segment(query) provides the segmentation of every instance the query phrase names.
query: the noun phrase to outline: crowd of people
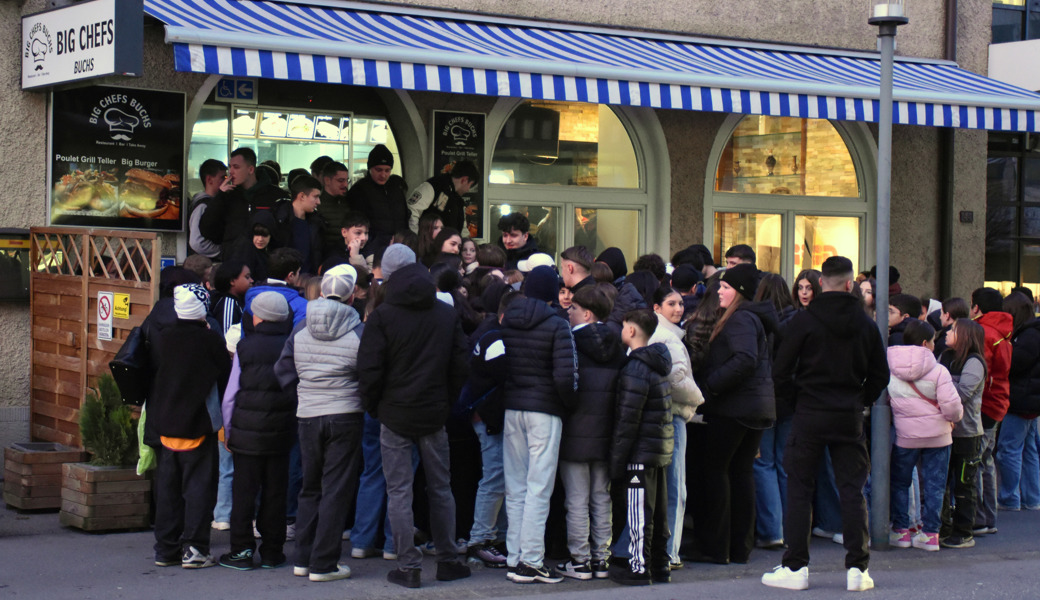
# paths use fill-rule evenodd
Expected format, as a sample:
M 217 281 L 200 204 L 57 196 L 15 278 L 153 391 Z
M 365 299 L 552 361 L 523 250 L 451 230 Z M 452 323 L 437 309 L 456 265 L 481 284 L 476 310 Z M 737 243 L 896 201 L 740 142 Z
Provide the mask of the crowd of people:
M 887 345 L 874 319 L 875 278 L 837 255 L 787 281 L 757 268 L 752 247 L 730 247 L 719 267 L 705 245 L 694 245 L 671 256 L 640 255 L 631 268 L 618 247 L 593 256 L 585 246 L 572 246 L 555 258 L 539 252 L 524 213 L 502 216 L 496 243 L 476 244 L 463 229 L 461 195 L 481 177 L 472 164 L 460 164 L 405 198 L 403 182 L 390 174 L 393 156 L 381 145 L 369 156 L 369 173 L 347 190 L 347 169 L 332 160 L 291 176 L 287 194 L 249 149 L 232 152 L 227 176 L 217 160 L 204 163 L 199 174 L 206 188 L 190 217 L 193 257 L 162 272 L 162 297 L 143 324 L 155 375 L 145 410 L 144 442 L 157 451 L 155 561 L 158 566 L 268 568 L 292 564 L 293 574 L 319 583 L 350 577 L 341 546 L 349 539 L 351 558 L 396 560 L 387 581 L 410 588 L 420 587 L 423 553 L 435 556 L 437 581 L 468 578 L 471 563 L 501 569 L 517 584 L 605 578 L 626 586 L 670 582 L 670 572 L 692 562 L 747 563 L 754 549 L 784 550 L 780 566 L 761 578 L 766 586 L 807 589 L 810 537 L 825 537 L 845 546 L 848 591 L 871 590 L 868 541 L 869 407 L 886 394 L 892 406 L 891 545 L 933 551 L 974 546 L 974 536 L 995 534 L 998 510 L 1040 510 L 1037 416 L 1040 412 L 1040 326 L 1029 289 L 1019 288 L 1005 298 L 991 287 L 941 301 L 904 294 L 892 269 Z M 230 529 L 230 549 L 214 558 L 210 529 Z

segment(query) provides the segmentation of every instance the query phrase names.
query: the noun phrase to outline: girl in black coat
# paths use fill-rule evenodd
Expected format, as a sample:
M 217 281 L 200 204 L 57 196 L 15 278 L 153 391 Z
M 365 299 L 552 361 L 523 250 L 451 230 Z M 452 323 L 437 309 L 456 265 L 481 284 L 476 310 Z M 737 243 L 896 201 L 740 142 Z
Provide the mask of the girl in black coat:
M 747 563 L 754 540 L 754 486 L 752 465 L 758 450 L 763 431 L 772 425 L 775 413 L 768 334 L 776 329 L 776 314 L 771 304 L 750 302 L 756 289 L 756 270 L 752 265 L 741 264 L 729 269 L 722 275 L 718 294 L 722 313 L 711 334 L 707 354 L 695 378 L 706 400 L 697 412 L 704 415 L 705 424 L 689 441 L 692 456 L 688 464 L 694 523 L 693 537 L 695 548 L 691 558 L 696 561 L 720 563 Z

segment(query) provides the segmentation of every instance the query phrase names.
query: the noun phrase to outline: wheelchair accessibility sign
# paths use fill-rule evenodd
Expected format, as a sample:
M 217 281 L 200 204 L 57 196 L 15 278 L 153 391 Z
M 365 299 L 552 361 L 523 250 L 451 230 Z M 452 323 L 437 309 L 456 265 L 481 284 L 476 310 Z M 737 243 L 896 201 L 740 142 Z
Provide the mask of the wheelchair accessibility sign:
M 255 79 L 235 78 L 223 78 L 218 81 L 214 93 L 215 101 L 255 104 L 257 103 L 257 98 L 256 89 L 257 83 Z

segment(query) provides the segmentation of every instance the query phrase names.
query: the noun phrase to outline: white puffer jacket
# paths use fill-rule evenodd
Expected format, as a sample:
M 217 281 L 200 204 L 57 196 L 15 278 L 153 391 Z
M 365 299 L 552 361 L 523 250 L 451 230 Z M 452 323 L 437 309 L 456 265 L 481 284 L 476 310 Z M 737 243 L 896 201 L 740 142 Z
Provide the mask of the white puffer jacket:
M 672 410 L 674 414 L 682 417 L 685 422 L 690 422 L 697 407 L 701 405 L 704 401 L 702 393 L 694 380 L 688 351 L 682 340 L 684 333 L 680 327 L 672 323 L 660 314 L 657 314 L 658 326 L 648 343 L 661 343 L 666 346 L 671 357 L 672 366 L 668 379 L 672 387 Z

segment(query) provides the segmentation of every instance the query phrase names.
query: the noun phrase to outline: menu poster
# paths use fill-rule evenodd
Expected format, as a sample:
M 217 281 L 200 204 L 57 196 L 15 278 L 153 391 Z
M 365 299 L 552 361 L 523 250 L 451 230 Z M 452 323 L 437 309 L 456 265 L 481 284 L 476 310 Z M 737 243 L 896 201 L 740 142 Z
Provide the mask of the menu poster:
M 484 238 L 485 187 L 484 183 L 485 143 L 485 115 L 481 113 L 471 113 L 448 111 L 434 111 L 433 144 L 433 171 L 434 175 L 450 172 L 455 163 L 462 160 L 471 160 L 481 173 L 483 181 L 477 182 L 463 198 L 465 205 L 466 225 L 469 237 L 480 239 Z
M 183 227 L 183 187 L 185 120 L 185 97 L 183 93 L 118 87 L 93 86 L 53 92 L 51 103 L 49 224 L 144 230 L 181 231 Z

